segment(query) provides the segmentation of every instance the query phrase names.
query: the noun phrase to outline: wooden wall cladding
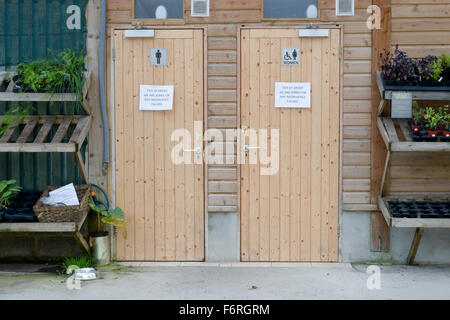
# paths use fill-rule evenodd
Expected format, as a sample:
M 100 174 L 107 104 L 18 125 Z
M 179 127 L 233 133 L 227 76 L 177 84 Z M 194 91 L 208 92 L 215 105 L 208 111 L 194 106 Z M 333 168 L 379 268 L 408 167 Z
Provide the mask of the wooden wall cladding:
M 336 22 L 344 25 L 344 45 L 342 52 L 344 61 L 343 92 L 344 97 L 343 108 L 344 115 L 342 172 L 343 176 L 343 203 L 366 204 L 371 203 L 371 147 L 372 143 L 371 98 L 372 39 L 371 32 L 365 24 L 369 16 L 366 10 L 373 0 L 355 0 L 355 17 L 335 17 L 335 0 L 319 0 L 320 12 L 320 22 Z M 237 127 L 237 72 L 236 68 L 237 56 L 237 43 L 236 39 L 237 25 L 253 23 L 276 24 L 288 22 L 263 21 L 261 15 L 261 0 L 211 0 L 211 16 L 207 18 L 190 18 L 190 0 L 185 0 L 185 24 L 208 24 L 208 127 L 223 129 Z M 397 43 L 412 56 L 417 56 L 450 52 L 450 0 L 392 0 L 392 47 Z M 209 177 L 209 211 L 219 211 L 234 212 L 238 211 L 237 174 L 237 165 L 210 165 L 208 169 Z M 107 21 L 109 25 L 132 25 L 132 1 L 128 0 L 107 0 Z M 304 25 L 305 21 L 291 22 L 287 23 Z

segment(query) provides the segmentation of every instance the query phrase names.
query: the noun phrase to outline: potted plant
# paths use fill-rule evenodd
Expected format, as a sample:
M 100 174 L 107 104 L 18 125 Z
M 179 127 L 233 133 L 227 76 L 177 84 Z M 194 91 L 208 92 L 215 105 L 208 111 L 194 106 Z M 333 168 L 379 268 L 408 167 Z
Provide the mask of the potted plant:
M 121 208 L 117 207 L 110 209 L 109 204 L 109 200 L 105 192 L 100 187 L 93 185 L 100 189 L 106 199 L 106 203 L 98 199 L 95 192 L 91 192 L 88 202 L 91 209 L 97 216 L 97 231 L 90 234 L 90 242 L 92 249 L 92 256 L 97 265 L 105 265 L 109 264 L 111 260 L 110 257 L 109 234 L 107 230 L 108 226 L 124 227 L 124 233 L 126 238 L 126 223 L 124 220 L 124 214 Z
M 433 80 L 438 82 L 445 83 L 449 82 L 450 80 L 450 53 L 444 53 L 435 60 L 430 62 L 430 67 L 433 71 L 433 75 L 432 76 Z
M 450 84 L 450 54 L 444 54 L 439 57 L 429 55 L 429 56 L 418 58 L 412 58 L 408 56 L 406 52 L 398 49 L 398 44 L 392 54 L 388 49 L 380 54 L 381 76 L 386 90 L 440 90 L 448 91 Z
M 83 74 L 85 70 L 84 63 L 84 56 L 71 49 L 68 49 L 58 54 L 55 58 L 43 60 L 38 60 L 25 63 L 20 63 L 17 68 L 17 74 L 13 79 L 15 84 L 14 89 L 15 92 L 42 92 L 55 93 L 74 92 L 81 100 L 83 81 Z
M 3 216 L 10 205 L 11 203 L 11 199 L 17 194 L 21 191 L 21 188 L 15 184 L 17 180 L 3 180 L 1 181 L 0 182 L 0 222 L 3 218 Z
M 441 118 L 440 114 L 430 107 L 426 107 L 425 114 L 424 118 L 428 120 L 427 129 L 428 137 L 435 138 L 437 138 L 439 133 L 438 126 L 441 120 Z
M 413 120 L 410 124 L 411 128 L 415 135 L 418 135 L 421 130 L 422 130 L 423 126 L 423 120 L 424 112 L 422 108 L 420 108 L 419 104 L 414 99 L 413 104 Z
M 449 139 L 450 139 L 450 113 L 448 113 L 444 115 L 442 120 L 441 120 L 443 127 L 442 134 L 441 132 L 442 138 L 443 136 L 446 140 Z

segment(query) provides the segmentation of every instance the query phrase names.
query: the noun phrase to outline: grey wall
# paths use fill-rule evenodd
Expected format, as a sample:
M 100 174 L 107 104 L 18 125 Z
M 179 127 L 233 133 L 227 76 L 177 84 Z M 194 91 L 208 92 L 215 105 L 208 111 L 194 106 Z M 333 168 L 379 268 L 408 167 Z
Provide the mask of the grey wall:
M 372 252 L 370 250 L 370 212 L 343 212 L 341 219 L 341 260 L 344 262 L 366 262 L 370 261 L 379 262 L 405 263 L 415 231 L 414 228 L 391 228 L 390 253 Z M 450 263 L 450 229 L 435 228 L 437 229 L 425 229 L 425 231 L 416 256 L 415 262 L 420 264 L 446 264 Z
M 237 213 L 224 213 L 214 212 L 208 214 L 208 228 L 206 252 L 206 261 L 215 262 L 235 262 L 240 260 L 240 248 L 239 235 L 240 229 L 238 215 Z

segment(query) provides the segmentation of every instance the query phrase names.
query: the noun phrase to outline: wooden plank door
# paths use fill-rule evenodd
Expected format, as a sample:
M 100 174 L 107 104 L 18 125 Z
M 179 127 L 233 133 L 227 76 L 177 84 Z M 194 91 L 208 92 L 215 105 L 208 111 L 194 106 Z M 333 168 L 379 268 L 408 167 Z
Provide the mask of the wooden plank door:
M 316 37 L 300 38 L 298 29 L 241 29 L 241 75 L 241 126 L 256 129 L 279 129 L 279 171 L 273 175 L 260 175 L 261 164 L 241 164 L 241 260 L 246 261 L 336 261 L 338 257 L 338 209 L 339 181 L 340 65 L 339 59 L 340 29 L 329 29 L 329 37 Z M 311 109 L 274 108 L 274 90 L 276 82 L 311 82 Z M 282 48 L 300 48 L 300 66 L 282 66 Z M 250 152 L 258 152 L 252 149 L 245 154 L 248 161 Z
M 203 30 L 184 29 L 180 30 L 162 30 L 155 30 L 154 38 L 125 38 L 122 30 L 114 30 L 115 70 L 115 82 L 116 204 L 124 210 L 127 224 L 127 237 L 120 231 L 117 238 L 117 260 L 154 261 L 200 261 L 204 259 L 204 171 L 202 162 L 195 164 L 193 152 L 190 164 L 173 164 L 171 156 L 172 149 L 179 141 L 171 141 L 171 135 L 174 129 L 187 129 L 193 138 L 195 121 L 203 122 L 204 90 L 204 43 Z M 139 89 L 141 84 L 150 85 L 174 85 L 173 109 L 168 111 L 139 111 Z M 151 48 L 167 48 L 167 66 L 151 66 L 150 59 Z

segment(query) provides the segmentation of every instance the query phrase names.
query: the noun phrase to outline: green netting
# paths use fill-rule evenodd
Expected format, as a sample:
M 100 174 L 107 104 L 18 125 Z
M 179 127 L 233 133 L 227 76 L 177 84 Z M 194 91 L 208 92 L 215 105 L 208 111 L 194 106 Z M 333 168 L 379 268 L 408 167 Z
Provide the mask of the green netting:
M 16 65 L 21 62 L 26 62 L 37 59 L 41 59 L 68 48 L 72 48 L 78 51 L 85 49 L 86 37 L 86 24 L 85 11 L 88 0 L 0 0 L 0 66 L 8 67 Z M 67 21 L 72 14 L 72 12 L 67 13 L 68 8 L 73 5 L 80 7 L 80 29 L 69 29 L 67 25 Z
M 77 51 L 85 50 L 86 38 L 86 20 L 85 15 L 87 0 L 0 0 L 0 70 L 13 68 L 19 63 L 44 58 L 57 53 L 67 48 L 71 48 Z M 21 186 L 26 189 L 42 190 L 48 185 L 60 185 L 72 182 L 79 184 L 82 180 L 76 159 L 72 153 L 0 153 L 0 179 L 16 179 Z M 32 103 L 34 109 L 33 114 L 79 114 L 80 110 L 71 103 L 55 103 L 51 106 L 47 103 Z M 80 29 L 68 29 L 66 21 L 72 15 L 66 11 L 70 5 L 77 5 L 80 9 Z M 14 103 L 0 102 L 0 114 L 4 114 Z M 85 147 L 81 150 L 84 154 Z

